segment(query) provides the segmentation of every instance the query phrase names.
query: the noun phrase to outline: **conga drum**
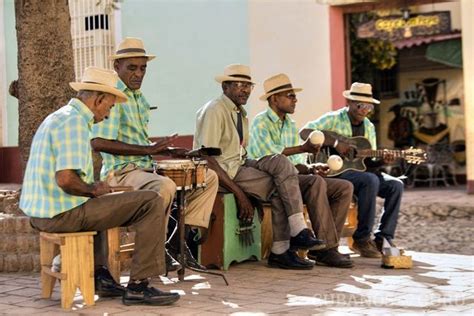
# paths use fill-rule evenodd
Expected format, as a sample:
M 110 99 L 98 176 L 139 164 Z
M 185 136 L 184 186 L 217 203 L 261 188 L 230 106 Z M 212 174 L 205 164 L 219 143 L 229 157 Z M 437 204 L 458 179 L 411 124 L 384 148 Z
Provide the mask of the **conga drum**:
M 155 163 L 155 171 L 159 174 L 168 177 L 175 182 L 178 190 L 189 190 L 193 188 L 193 182 L 195 177 L 193 175 L 195 172 L 196 167 L 192 160 L 182 159 L 180 160 L 165 160 L 159 161 Z

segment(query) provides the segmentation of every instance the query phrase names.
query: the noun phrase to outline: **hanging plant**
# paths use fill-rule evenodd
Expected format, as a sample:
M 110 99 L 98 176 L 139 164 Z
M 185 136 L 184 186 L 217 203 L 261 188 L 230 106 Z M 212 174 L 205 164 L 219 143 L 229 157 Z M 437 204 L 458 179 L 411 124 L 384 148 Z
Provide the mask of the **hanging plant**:
M 395 47 L 391 42 L 378 39 L 361 39 L 357 38 L 357 26 L 366 21 L 376 18 L 376 14 L 372 12 L 366 12 L 350 15 L 350 33 L 351 55 L 351 60 L 353 77 L 362 79 L 367 77 L 367 72 L 374 70 L 384 70 L 391 69 L 396 63 L 397 51 Z

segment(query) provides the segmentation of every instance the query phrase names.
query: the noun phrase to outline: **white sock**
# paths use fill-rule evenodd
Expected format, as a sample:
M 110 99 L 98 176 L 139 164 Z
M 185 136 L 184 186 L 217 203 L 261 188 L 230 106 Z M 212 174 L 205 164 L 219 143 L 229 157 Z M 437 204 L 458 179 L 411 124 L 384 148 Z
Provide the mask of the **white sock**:
M 271 252 L 277 255 L 282 254 L 288 250 L 290 246 L 290 244 L 289 240 L 287 241 L 274 241 L 271 248 Z
M 290 227 L 290 233 L 292 237 L 293 237 L 299 234 L 303 229 L 307 228 L 303 213 L 301 212 L 292 215 L 288 217 L 288 219 Z

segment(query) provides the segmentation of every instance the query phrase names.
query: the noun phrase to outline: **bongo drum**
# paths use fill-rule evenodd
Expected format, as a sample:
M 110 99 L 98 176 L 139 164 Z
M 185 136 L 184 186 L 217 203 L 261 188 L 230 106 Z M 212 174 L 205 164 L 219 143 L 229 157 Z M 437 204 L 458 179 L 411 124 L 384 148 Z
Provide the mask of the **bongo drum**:
M 181 160 L 163 160 L 156 162 L 155 167 L 155 171 L 159 174 L 168 177 L 175 182 L 178 190 L 189 190 L 193 188 L 193 174 L 196 168 L 192 160 L 183 159 Z

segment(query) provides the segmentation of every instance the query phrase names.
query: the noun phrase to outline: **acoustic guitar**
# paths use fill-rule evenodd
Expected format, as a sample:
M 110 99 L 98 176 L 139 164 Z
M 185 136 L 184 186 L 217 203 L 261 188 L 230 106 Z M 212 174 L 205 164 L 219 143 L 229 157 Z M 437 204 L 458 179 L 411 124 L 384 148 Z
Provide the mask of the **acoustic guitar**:
M 423 149 L 413 148 L 413 147 L 403 150 L 379 149 L 373 150 L 369 141 L 369 140 L 364 137 L 359 136 L 353 137 L 345 137 L 333 132 L 324 131 L 325 134 L 328 134 L 338 140 L 350 144 L 352 148 L 345 156 L 338 153 L 332 148 L 323 148 L 315 158 L 315 162 L 326 162 L 330 154 L 339 154 L 343 160 L 343 164 L 342 168 L 336 171 L 330 170 L 327 176 L 331 177 L 339 175 L 348 170 L 360 171 L 361 172 L 366 171 L 366 167 L 364 161 L 365 158 L 382 158 L 385 152 L 389 152 L 396 158 L 401 158 L 406 160 L 410 164 L 419 164 L 425 162 L 427 158 L 427 154 Z

